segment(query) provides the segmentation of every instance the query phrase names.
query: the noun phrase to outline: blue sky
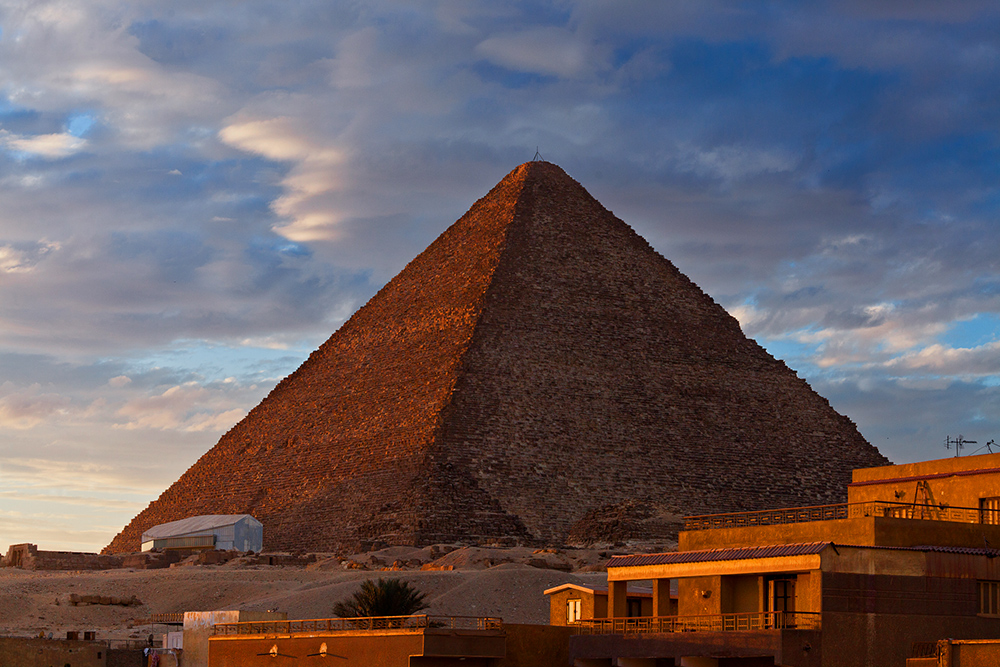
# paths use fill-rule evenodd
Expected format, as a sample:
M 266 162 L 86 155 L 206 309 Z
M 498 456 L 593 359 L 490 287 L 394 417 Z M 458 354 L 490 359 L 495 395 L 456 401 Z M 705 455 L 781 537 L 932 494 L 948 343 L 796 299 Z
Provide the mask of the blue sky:
M 536 153 L 558 164 L 739 319 L 745 331 L 804 377 L 893 461 L 946 457 L 946 435 L 986 441 L 1000 436 L 1000 241 L 1000 11 L 994 2 L 918 0 L 787 2 L 588 0 L 551 2 L 255 0 L 241 1 L 0 0 L 0 543 L 35 542 L 46 548 L 97 550 L 204 452 L 379 288 L 511 169 Z

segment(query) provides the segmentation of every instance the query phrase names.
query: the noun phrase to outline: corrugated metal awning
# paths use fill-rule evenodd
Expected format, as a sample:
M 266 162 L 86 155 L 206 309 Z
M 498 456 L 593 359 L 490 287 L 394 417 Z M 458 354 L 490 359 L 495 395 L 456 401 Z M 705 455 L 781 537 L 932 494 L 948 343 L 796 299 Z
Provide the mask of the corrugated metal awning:
M 608 564 L 609 568 L 704 562 L 726 561 L 795 556 L 817 554 L 829 546 L 832 542 L 815 542 L 810 543 L 775 545 L 752 547 L 727 548 L 708 550 L 614 556 Z

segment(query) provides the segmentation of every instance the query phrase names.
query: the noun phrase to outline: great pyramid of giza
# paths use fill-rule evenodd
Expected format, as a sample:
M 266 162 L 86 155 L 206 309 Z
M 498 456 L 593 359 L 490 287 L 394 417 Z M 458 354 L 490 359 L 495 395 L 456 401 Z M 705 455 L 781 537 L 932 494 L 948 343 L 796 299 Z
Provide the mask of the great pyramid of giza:
M 251 514 L 263 523 L 267 550 L 332 551 L 380 543 L 422 545 L 442 542 L 560 544 L 588 512 L 649 502 L 688 514 L 841 502 L 852 468 L 883 465 L 889 462 L 797 375 L 743 334 L 737 321 L 560 168 L 541 161 L 518 166 L 394 278 L 110 543 L 105 552 L 138 551 L 141 532 L 154 525 L 201 514 Z

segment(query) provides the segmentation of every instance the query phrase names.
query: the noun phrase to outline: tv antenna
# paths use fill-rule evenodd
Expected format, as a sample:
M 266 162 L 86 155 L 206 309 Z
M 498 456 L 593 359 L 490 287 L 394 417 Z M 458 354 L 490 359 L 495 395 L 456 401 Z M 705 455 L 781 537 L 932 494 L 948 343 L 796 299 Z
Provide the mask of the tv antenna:
M 540 161 L 538 160 L 544 161 L 539 151 L 537 145 L 536 147 L 536 152 L 533 158 L 532 157 L 532 161 Z
M 987 449 L 988 453 L 992 454 L 994 453 L 993 448 L 1000 450 L 1000 445 L 997 444 L 995 440 L 991 439 L 980 448 L 973 452 L 973 454 L 979 453 L 983 449 Z
M 977 441 L 969 440 L 964 439 L 963 435 L 959 434 L 956 439 L 946 435 L 946 441 L 945 443 L 946 449 L 950 450 L 954 445 L 956 453 L 956 457 L 960 456 L 961 449 L 968 444 L 978 444 Z

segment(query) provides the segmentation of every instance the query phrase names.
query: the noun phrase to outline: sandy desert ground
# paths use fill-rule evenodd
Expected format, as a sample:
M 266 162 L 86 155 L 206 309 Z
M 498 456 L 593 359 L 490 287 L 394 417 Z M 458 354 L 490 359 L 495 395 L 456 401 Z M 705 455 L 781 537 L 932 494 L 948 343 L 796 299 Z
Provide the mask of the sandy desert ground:
M 346 558 L 322 557 L 306 568 L 248 565 L 241 558 L 222 565 L 179 565 L 159 570 L 31 571 L 0 567 L 0 631 L 7 635 L 36 636 L 40 633 L 64 636 L 67 630 L 96 630 L 99 638 L 114 639 L 143 638 L 172 628 L 135 623 L 156 613 L 233 609 L 285 611 L 291 619 L 332 617 L 332 604 L 349 596 L 365 578 L 398 577 L 410 582 L 426 595 L 427 614 L 497 616 L 510 623 L 547 623 L 550 615 L 545 589 L 565 583 L 605 586 L 608 551 L 460 548 L 439 545 L 422 549 L 396 547 Z M 71 605 L 70 594 L 124 598 L 137 597 L 141 605 Z M 394 563 L 404 570 L 381 571 Z M 420 570 L 426 565 L 454 570 Z

